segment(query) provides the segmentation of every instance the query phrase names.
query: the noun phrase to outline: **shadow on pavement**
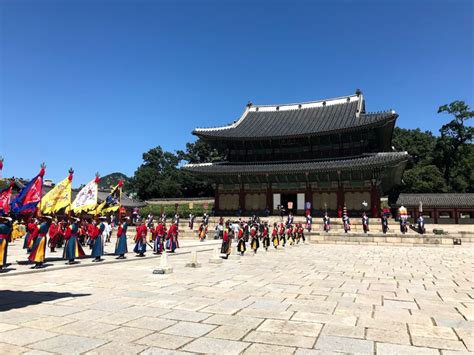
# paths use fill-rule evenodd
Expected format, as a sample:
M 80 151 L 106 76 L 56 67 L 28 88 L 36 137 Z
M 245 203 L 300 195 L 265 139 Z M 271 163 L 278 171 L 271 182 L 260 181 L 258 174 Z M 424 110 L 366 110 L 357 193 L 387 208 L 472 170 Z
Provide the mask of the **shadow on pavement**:
M 45 302 L 59 299 L 64 298 L 89 296 L 91 294 L 82 294 L 66 292 L 47 292 L 25 291 L 0 290 L 0 312 L 8 311 L 8 310 L 21 308 Z

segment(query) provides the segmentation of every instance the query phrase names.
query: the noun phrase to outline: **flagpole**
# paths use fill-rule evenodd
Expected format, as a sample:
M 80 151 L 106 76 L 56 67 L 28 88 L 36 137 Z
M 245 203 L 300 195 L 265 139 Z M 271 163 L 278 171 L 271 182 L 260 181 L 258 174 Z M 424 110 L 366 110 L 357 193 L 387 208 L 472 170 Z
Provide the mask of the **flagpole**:
M 45 172 L 46 164 L 43 162 L 40 167 L 41 167 L 40 174 L 39 174 L 41 178 L 40 198 L 39 205 L 39 209 L 37 206 L 36 213 L 37 217 L 40 217 L 41 215 L 42 202 L 43 194 L 43 179 Z
M 120 179 L 118 183 L 119 185 L 119 207 L 118 220 L 121 221 L 121 214 L 122 202 L 121 204 L 122 196 L 122 191 L 123 181 L 121 180 Z

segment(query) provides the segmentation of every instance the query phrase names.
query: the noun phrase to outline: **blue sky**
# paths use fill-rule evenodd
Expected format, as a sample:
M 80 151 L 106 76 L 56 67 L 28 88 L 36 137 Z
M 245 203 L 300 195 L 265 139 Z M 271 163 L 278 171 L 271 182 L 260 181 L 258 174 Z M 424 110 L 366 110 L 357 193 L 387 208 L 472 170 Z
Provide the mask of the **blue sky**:
M 74 186 L 89 181 L 97 170 L 103 175 L 117 171 L 132 175 L 141 162 L 142 153 L 157 145 L 171 151 L 181 149 L 194 138 L 191 134 L 192 128 L 226 124 L 239 117 L 249 99 L 256 104 L 286 103 L 336 97 L 354 93 L 357 87 L 364 92 L 368 112 L 394 108 L 399 113 L 398 126 L 436 131 L 449 117 L 436 114 L 438 106 L 460 98 L 473 106 L 473 8 L 472 1 L 244 1 L 215 1 L 0 0 L 0 153 L 5 159 L 4 176 L 33 177 L 44 160 L 47 164 L 46 177 L 56 181 L 65 177 L 70 166 L 76 170 Z

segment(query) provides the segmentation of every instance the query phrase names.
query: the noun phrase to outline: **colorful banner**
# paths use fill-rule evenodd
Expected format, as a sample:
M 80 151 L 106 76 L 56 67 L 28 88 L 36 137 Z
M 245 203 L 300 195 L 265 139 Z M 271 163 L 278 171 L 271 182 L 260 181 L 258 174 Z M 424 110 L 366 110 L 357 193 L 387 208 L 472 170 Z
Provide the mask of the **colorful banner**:
M 3 215 L 8 215 L 10 212 L 10 203 L 11 199 L 12 187 L 13 183 L 12 185 L 11 183 L 9 187 L 2 190 L 0 190 L 0 216 Z
M 41 203 L 41 212 L 44 214 L 50 214 L 55 213 L 61 210 L 70 206 L 71 205 L 72 187 L 71 189 L 73 174 L 70 170 L 69 176 L 62 181 L 58 184 L 43 197 Z
M 93 210 L 97 207 L 98 195 L 98 184 L 99 178 L 97 177 L 91 181 L 80 190 L 73 202 L 70 208 L 77 214 L 84 211 L 85 212 Z
M 41 201 L 42 191 L 43 178 L 45 171 L 44 167 L 42 167 L 40 173 L 29 182 L 20 192 L 13 200 L 11 204 L 11 211 L 15 214 L 21 214 L 32 213 L 36 212 L 37 206 L 40 201 Z
M 96 210 L 96 214 L 103 214 L 118 211 L 121 205 L 121 192 L 123 184 L 120 180 L 119 182 L 111 191 L 111 192 L 102 203 L 98 206 Z

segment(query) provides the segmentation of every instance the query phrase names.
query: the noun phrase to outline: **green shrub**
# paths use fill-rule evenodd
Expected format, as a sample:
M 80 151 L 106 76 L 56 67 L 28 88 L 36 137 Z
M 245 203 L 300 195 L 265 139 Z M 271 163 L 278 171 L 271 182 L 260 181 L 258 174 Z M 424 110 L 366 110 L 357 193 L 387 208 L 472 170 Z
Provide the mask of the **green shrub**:
M 170 204 L 168 205 L 149 205 L 140 209 L 140 216 L 145 217 L 150 213 L 157 217 L 160 216 L 162 209 L 168 218 L 172 218 L 175 214 L 175 204 Z M 210 213 L 214 205 L 213 203 L 209 203 L 208 209 L 205 211 L 203 204 L 194 204 L 193 209 L 189 209 L 189 205 L 187 204 L 180 204 L 178 207 L 178 212 L 182 218 L 187 218 L 191 212 L 196 216 L 202 216 L 205 212 Z

